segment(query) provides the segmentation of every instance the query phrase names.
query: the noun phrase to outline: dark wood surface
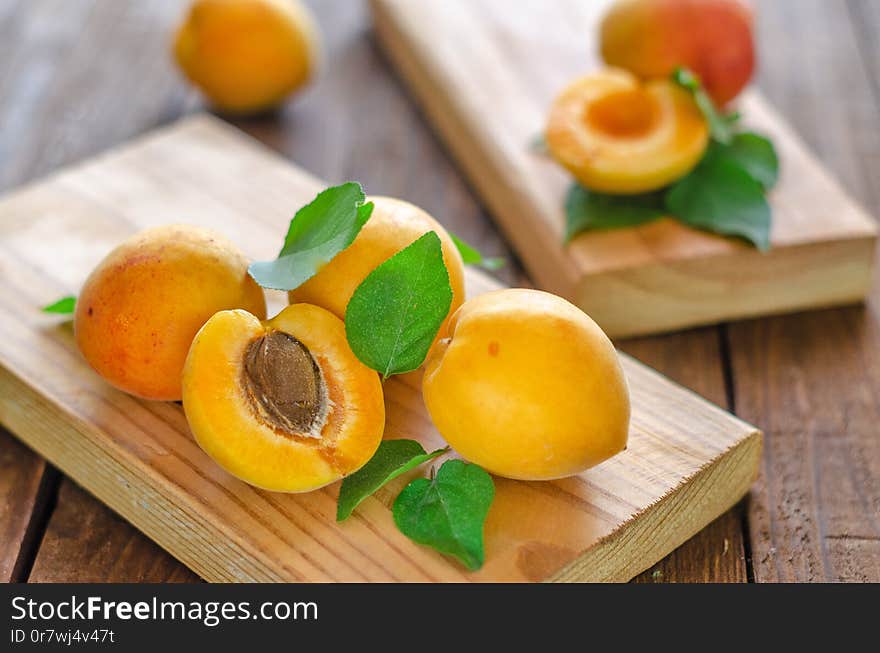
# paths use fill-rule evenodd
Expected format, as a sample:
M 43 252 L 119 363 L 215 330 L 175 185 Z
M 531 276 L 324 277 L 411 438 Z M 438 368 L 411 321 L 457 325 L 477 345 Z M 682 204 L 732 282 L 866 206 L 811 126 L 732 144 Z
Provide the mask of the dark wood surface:
M 756 320 L 618 343 L 623 349 L 766 430 L 763 472 L 750 497 L 636 580 L 641 582 L 746 581 L 880 581 L 880 278 L 867 306 Z M 0 192 L 32 180 L 202 107 L 199 97 L 182 82 L 168 56 L 170 35 L 186 4 L 183 0 L 0 0 Z M 421 205 L 448 226 L 490 254 L 505 256 L 510 264 L 498 275 L 509 284 L 529 284 L 515 257 L 422 118 L 371 37 L 365 5 L 357 0 L 313 0 L 324 35 L 328 59 L 320 82 L 277 114 L 233 122 L 287 157 L 327 180 L 360 179 L 371 193 L 400 196 Z M 874 0 L 763 0 L 757 1 L 761 66 L 758 84 L 854 196 L 874 214 L 880 214 L 880 62 L 880 4 Z M 112 512 L 61 475 L 7 433 L 0 431 L 0 581 L 196 581 L 196 577 Z

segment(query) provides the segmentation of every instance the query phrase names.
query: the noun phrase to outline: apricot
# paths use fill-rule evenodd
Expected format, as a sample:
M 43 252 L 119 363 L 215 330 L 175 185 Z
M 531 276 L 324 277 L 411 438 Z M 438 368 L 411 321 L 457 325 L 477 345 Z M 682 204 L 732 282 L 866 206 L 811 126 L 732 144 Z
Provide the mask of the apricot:
M 737 96 L 750 80 L 754 71 L 755 59 L 751 10 L 739 0 L 618 0 L 605 15 L 600 26 L 601 52 L 606 64 L 626 69 L 643 79 L 668 77 L 677 66 L 688 67 L 700 77 L 704 86 L 717 104 L 722 106 Z
M 615 69 L 607 69 L 576 80 L 558 96 L 551 108 L 545 133 L 548 148 L 552 156 L 573 174 L 583 186 L 596 191 L 615 194 L 632 194 L 656 190 L 683 176 L 699 162 L 709 142 L 708 125 L 690 94 L 669 80 L 652 80 L 643 84 L 629 72 Z
M 267 322 L 243 310 L 222 311 L 213 316 L 199 331 L 188 354 L 183 375 L 183 405 L 192 433 L 203 450 L 229 473 L 253 485 L 273 491 L 302 492 L 313 490 L 353 473 L 371 458 L 382 438 L 385 418 L 382 386 L 377 373 L 360 362 L 348 346 L 343 322 L 331 313 L 315 305 L 297 304 L 287 307 Z
M 600 328 L 583 311 L 556 295 L 529 289 L 505 289 L 484 294 L 466 302 L 452 317 L 446 333 L 429 356 L 423 380 L 423 399 L 439 432 L 460 455 L 498 475 L 521 480 L 547 480 L 574 475 L 605 460 L 626 448 L 630 408 L 627 384 L 614 347 Z
M 87 279 L 79 295 L 74 316 L 75 337 L 80 350 L 91 366 L 105 379 L 119 389 L 147 399 L 176 400 L 181 399 L 181 372 L 191 343 L 198 330 L 216 311 L 240 307 L 265 318 L 266 306 L 264 292 L 247 274 L 248 261 L 234 245 L 222 236 L 209 230 L 187 225 L 171 225 L 148 229 L 129 238 L 108 254 Z
M 321 306 L 343 319 L 349 300 L 362 281 L 379 265 L 429 231 L 434 231 L 440 239 L 443 259 L 447 269 L 453 294 L 449 315 L 463 303 L 465 294 L 464 279 L 464 267 L 460 253 L 445 228 L 426 212 L 413 204 L 397 199 L 386 197 L 371 197 L 374 207 L 371 216 L 350 246 L 339 253 L 315 275 L 302 285 L 288 293 L 290 303 L 305 302 Z
M 260 112 L 280 104 L 287 96 L 307 83 L 314 74 L 318 62 L 319 38 L 315 22 L 309 10 L 298 0 L 195 0 L 175 37 L 174 55 L 184 74 L 222 111 L 239 114 Z

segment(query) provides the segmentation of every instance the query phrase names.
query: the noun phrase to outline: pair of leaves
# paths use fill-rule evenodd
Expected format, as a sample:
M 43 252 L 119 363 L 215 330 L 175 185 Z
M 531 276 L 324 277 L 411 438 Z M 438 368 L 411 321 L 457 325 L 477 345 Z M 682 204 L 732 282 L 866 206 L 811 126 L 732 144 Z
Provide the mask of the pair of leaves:
M 367 276 L 353 294 L 346 311 L 346 331 L 350 346 L 361 361 L 385 377 L 414 370 L 421 365 L 451 305 L 452 292 L 437 233 L 429 232 L 381 264 Z M 281 290 L 293 290 L 313 276 L 335 256 L 351 244 L 372 214 L 373 204 L 366 201 L 362 187 L 357 182 L 349 182 L 325 190 L 295 214 L 278 257 L 272 261 L 253 263 L 249 269 L 251 276 L 263 287 Z M 485 258 L 474 248 L 453 235 L 453 239 L 465 263 L 496 269 L 504 263 L 502 259 Z
M 469 570 L 475 570 L 482 566 L 484 559 L 483 531 L 485 520 L 494 497 L 494 484 L 488 473 L 478 466 L 454 459 L 446 461 L 432 477 L 415 479 L 400 492 L 393 506 L 393 518 L 400 531 L 417 543 L 429 546 L 458 560 Z M 361 501 L 394 478 L 448 451 L 448 447 L 427 454 L 419 443 L 411 440 L 382 441 L 374 457 L 360 470 L 343 481 L 338 501 L 337 520 L 341 521 L 347 518 Z

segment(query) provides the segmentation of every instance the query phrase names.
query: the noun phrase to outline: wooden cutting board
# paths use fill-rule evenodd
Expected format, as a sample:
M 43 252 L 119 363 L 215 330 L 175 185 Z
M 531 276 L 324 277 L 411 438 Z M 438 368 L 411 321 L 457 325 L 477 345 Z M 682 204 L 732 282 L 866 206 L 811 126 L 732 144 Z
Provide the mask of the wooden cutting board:
M 741 242 L 693 230 L 670 218 L 631 229 L 582 234 L 567 248 L 562 243 L 564 219 L 563 198 L 572 178 L 547 156 L 535 151 L 532 145 L 544 128 L 547 111 L 554 96 L 572 80 L 599 67 L 597 24 L 609 4 L 609 0 L 516 0 L 371 0 L 376 30 L 388 55 L 519 253 L 538 285 L 575 301 L 613 336 L 645 334 L 738 318 L 861 301 L 868 291 L 878 227 L 839 187 L 779 116 L 755 93 L 746 93 L 740 107 L 749 126 L 772 137 L 781 158 L 781 178 L 770 199 L 773 211 L 772 249 L 765 255 Z
M 64 294 L 76 292 L 92 267 L 113 247 L 136 230 L 163 223 L 184 222 L 215 228 L 232 238 L 252 257 L 273 257 L 295 209 L 310 200 L 323 185 L 226 124 L 209 116 L 196 116 L 0 199 L 0 422 L 204 578 L 213 581 L 454 581 L 627 580 L 656 562 L 736 502 L 746 492 L 756 473 L 761 449 L 760 432 L 631 359 L 623 357 L 634 405 L 629 448 L 614 459 L 577 477 L 550 483 L 496 480 L 497 496 L 486 525 L 486 565 L 473 575 L 432 551 L 411 542 L 394 527 L 389 506 L 395 495 L 391 488 L 364 502 L 348 522 L 334 522 L 338 485 L 298 496 L 257 490 L 227 475 L 196 446 L 179 404 L 139 400 L 113 389 L 92 372 L 76 349 L 70 322 L 40 312 L 40 307 Z M 386 382 L 387 438 L 418 438 L 429 450 L 442 444 L 424 409 L 417 376 L 409 375 Z M 469 293 L 474 294 L 497 287 L 497 283 L 469 269 Z

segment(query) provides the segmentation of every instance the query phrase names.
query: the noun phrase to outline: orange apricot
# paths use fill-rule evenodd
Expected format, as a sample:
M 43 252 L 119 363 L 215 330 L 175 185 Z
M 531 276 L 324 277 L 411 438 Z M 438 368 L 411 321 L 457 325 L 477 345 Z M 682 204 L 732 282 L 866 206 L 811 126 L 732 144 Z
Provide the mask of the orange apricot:
M 443 259 L 448 271 L 453 297 L 449 315 L 463 303 L 465 294 L 463 261 L 447 230 L 426 212 L 413 204 L 397 199 L 386 197 L 371 197 L 374 207 L 371 216 L 351 245 L 339 253 L 310 279 L 287 294 L 291 303 L 304 302 L 321 306 L 343 319 L 349 300 L 362 281 L 379 265 L 429 231 L 434 231 L 440 239 Z
M 689 93 L 669 80 L 653 80 L 642 84 L 631 74 L 623 70 L 607 69 L 572 82 L 557 98 L 551 108 L 545 133 L 548 148 L 552 156 L 572 173 L 583 186 L 595 191 L 616 194 L 633 194 L 656 190 L 683 176 L 698 163 L 708 145 L 709 135 L 708 125 Z
M 195 0 L 175 37 L 174 55 L 182 71 L 209 99 L 217 108 L 230 113 L 255 113 L 275 106 L 309 81 L 314 74 L 318 60 L 319 40 L 316 24 L 308 8 L 299 0 Z
M 225 470 L 250 484 L 269 490 L 288 492 L 310 491 L 345 477 L 363 466 L 377 449 L 383 435 L 385 415 L 382 386 L 378 374 L 359 361 L 348 346 L 343 322 L 330 312 L 310 304 L 297 304 L 286 307 L 275 317 L 265 322 L 243 310 L 220 311 L 204 325 L 192 343 L 183 374 L 183 406 L 193 434 L 201 448 Z
M 626 69 L 644 79 L 668 77 L 676 67 L 684 66 L 696 73 L 717 104 L 723 105 L 735 98 L 751 79 L 755 64 L 751 9 L 740 0 L 618 0 L 605 15 L 600 26 L 601 54 L 608 65 Z
M 605 460 L 624 449 L 627 442 L 630 406 L 627 384 L 614 347 L 599 327 L 583 311 L 556 295 L 529 289 L 505 289 L 484 294 L 466 302 L 453 316 L 443 339 L 438 342 L 427 363 L 423 381 L 423 400 L 439 432 L 460 455 L 498 475 L 521 480 L 547 480 L 574 475 Z
M 108 254 L 87 279 L 79 295 L 74 316 L 74 329 L 78 347 L 91 366 L 105 379 L 117 388 L 146 399 L 177 400 L 181 399 L 181 374 L 186 356 L 195 334 L 215 312 L 226 309 L 242 308 L 265 318 L 265 294 L 247 273 L 247 259 L 232 243 L 222 236 L 209 230 L 187 225 L 171 225 L 148 229 L 129 238 Z

